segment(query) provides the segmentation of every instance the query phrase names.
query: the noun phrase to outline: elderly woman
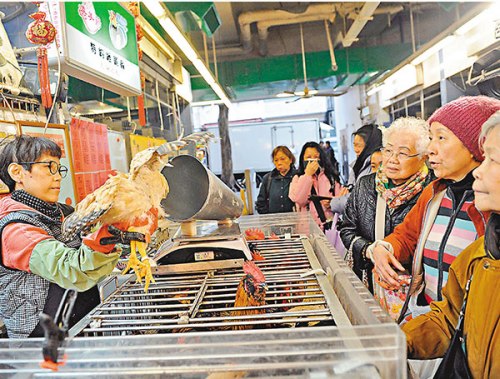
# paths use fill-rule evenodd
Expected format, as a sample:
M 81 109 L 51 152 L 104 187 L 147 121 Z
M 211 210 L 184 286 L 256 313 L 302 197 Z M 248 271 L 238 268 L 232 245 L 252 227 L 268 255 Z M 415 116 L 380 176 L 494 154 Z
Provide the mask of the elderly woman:
M 480 139 L 484 139 L 484 161 L 474 172 L 475 179 L 473 186 L 475 197 L 475 205 L 482 211 L 491 211 L 492 213 L 487 225 L 485 235 L 465 249 L 451 265 L 447 284 L 443 290 L 443 300 L 431 303 L 431 311 L 406 323 L 403 328 L 407 338 L 408 358 L 429 359 L 443 356 L 447 350 L 456 349 L 455 361 L 461 361 L 465 371 L 475 378 L 491 378 L 498 377 L 500 370 L 500 349 L 498 329 L 498 320 L 500 312 L 500 293 L 497 286 L 500 281 L 500 110 L 484 124 Z M 443 377 L 458 377 L 456 370 L 459 365 L 448 367 L 443 363 L 437 372 Z M 465 298 L 466 297 L 464 321 L 460 335 L 453 336 Z M 466 336 L 462 351 L 462 343 L 458 337 Z M 470 286 L 467 294 L 467 284 L 470 279 Z
M 373 292 L 371 277 L 371 270 L 373 266 L 370 260 L 366 258 L 366 250 L 376 239 L 375 233 L 377 220 L 382 224 L 383 237 L 391 233 L 396 225 L 401 223 L 406 215 L 415 204 L 424 187 L 431 181 L 428 168 L 425 164 L 427 146 L 429 142 L 429 129 L 427 123 L 423 120 L 410 117 L 397 119 L 388 129 L 383 129 L 382 167 L 372 174 L 360 178 L 353 190 L 348 200 L 340 230 L 340 235 L 344 244 L 352 254 L 353 270 L 359 278 L 364 280 L 371 292 Z M 377 214 L 377 205 L 379 201 L 379 208 L 382 214 Z
M 256 208 L 259 214 L 289 212 L 293 211 L 294 204 L 289 198 L 289 189 L 291 181 L 296 172 L 295 165 L 295 157 L 291 151 L 285 146 L 276 146 L 273 150 L 271 155 L 275 168 L 264 176 L 259 192 L 256 204 Z
M 399 288 L 401 284 L 398 273 L 394 269 L 405 270 L 401 263 L 412 263 L 412 277 L 407 298 L 398 321 L 406 320 L 428 312 L 430 302 L 442 300 L 442 289 L 447 282 L 450 265 L 461 251 L 484 233 L 487 216 L 475 207 L 472 187 L 473 173 L 483 159 L 478 143 L 481 127 L 488 118 L 500 108 L 500 101 L 483 96 L 461 97 L 439 108 L 429 119 L 431 137 L 431 141 L 428 147 L 429 161 L 438 179 L 425 188 L 417 202 L 401 224 L 396 227 L 393 232 L 382 241 L 377 241 L 367 249 L 367 254 L 374 263 L 376 272 L 380 277 L 380 283 L 390 288 Z

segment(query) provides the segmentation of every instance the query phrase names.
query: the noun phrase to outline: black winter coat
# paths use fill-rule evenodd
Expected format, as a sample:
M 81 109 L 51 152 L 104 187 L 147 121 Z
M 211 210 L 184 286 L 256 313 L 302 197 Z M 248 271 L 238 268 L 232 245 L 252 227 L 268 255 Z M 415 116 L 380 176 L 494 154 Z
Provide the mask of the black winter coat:
M 359 179 L 350 195 L 342 217 L 342 221 L 339 229 L 341 238 L 345 247 L 349 249 L 353 240 L 359 236 L 352 247 L 354 265 L 353 269 L 357 276 L 361 279 L 363 270 L 367 270 L 371 275 L 372 264 L 370 260 L 364 257 L 367 247 L 375 241 L 375 222 L 377 195 L 375 187 L 375 173 L 364 176 Z M 394 228 L 402 222 L 407 214 L 416 203 L 420 195 L 420 193 L 406 203 L 395 209 L 390 209 L 386 206 L 385 225 L 385 237 L 393 232 Z M 428 185 L 432 179 L 432 175 L 429 174 L 426 179 L 424 187 Z
M 258 197 L 256 203 L 256 209 L 259 214 L 293 212 L 294 202 L 288 198 L 290 184 L 294 175 L 296 174 L 296 170 L 293 165 L 284 177 L 275 169 L 265 175 L 261 184 Z

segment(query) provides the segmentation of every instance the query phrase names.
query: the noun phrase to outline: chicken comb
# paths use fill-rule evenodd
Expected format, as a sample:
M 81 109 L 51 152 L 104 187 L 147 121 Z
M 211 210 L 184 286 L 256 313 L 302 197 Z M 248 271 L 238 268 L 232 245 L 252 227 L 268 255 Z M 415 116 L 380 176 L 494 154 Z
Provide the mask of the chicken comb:
M 243 264 L 243 270 L 247 275 L 251 275 L 257 282 L 261 283 L 265 283 L 265 277 L 263 273 L 257 265 L 252 261 L 245 261 Z

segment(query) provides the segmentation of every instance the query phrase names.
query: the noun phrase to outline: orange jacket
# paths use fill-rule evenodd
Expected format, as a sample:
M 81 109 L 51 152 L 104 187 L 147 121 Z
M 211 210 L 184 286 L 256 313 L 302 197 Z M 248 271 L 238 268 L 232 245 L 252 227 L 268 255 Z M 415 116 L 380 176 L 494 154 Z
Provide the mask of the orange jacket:
M 437 179 L 429 184 L 422 192 L 417 202 L 407 215 L 402 223 L 397 226 L 392 233 L 383 240 L 390 243 L 394 249 L 394 256 L 402 263 L 410 263 L 420 237 L 421 231 L 426 221 L 428 206 L 431 200 L 440 192 L 446 190 L 446 185 L 442 179 Z M 479 236 L 484 235 L 486 222 L 490 213 L 480 211 L 473 205 L 466 210 Z
M 462 252 L 451 265 L 447 283 L 443 290 L 443 301 L 431 302 L 431 311 L 411 320 L 401 327 L 407 338 L 408 358 L 429 359 L 440 357 L 444 355 L 449 344 L 458 320 L 459 313 L 462 305 L 467 281 L 473 275 L 468 297 L 464 321 L 464 332 L 468 365 L 474 378 L 500 378 L 500 330 L 498 326 L 500 321 L 500 293 L 497 288 L 500 280 L 500 260 L 495 260 L 486 256 L 484 245 L 484 238 L 479 238 Z

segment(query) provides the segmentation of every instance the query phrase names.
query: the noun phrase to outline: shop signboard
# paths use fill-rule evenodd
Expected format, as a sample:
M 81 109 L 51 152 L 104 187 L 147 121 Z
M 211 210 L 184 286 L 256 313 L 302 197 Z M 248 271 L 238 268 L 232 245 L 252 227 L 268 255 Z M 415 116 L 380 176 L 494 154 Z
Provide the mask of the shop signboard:
M 137 41 L 134 16 L 118 2 L 93 2 L 89 1 L 73 2 L 50 1 L 45 10 L 58 31 L 59 58 L 63 72 L 87 82 L 125 96 L 133 96 L 141 94 L 140 76 Z M 49 62 L 53 66 L 57 65 L 57 50 L 54 42 L 49 52 Z

